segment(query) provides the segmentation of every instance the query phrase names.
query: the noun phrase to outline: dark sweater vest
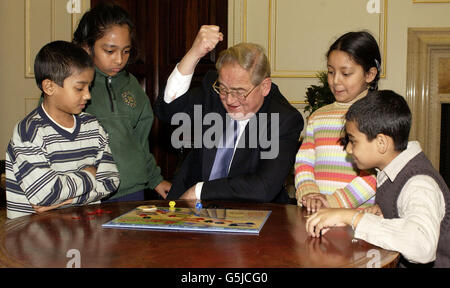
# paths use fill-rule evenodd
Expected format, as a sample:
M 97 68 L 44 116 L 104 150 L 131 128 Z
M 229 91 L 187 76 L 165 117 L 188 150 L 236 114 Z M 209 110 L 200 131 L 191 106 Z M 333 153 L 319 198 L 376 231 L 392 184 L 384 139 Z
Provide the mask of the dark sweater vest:
M 426 265 L 426 267 L 432 267 L 436 268 L 445 267 L 450 267 L 450 194 L 449 189 L 441 176 L 433 167 L 430 161 L 426 158 L 425 154 L 421 152 L 407 163 L 397 176 L 394 182 L 392 182 L 388 179 L 377 189 L 375 201 L 380 207 L 385 219 L 399 218 L 397 203 L 398 198 L 403 187 L 410 178 L 417 175 L 426 175 L 432 177 L 438 184 L 443 194 L 445 202 L 445 214 L 440 226 L 440 233 L 435 261 Z M 422 265 L 412 264 L 405 259 L 401 259 L 400 264 L 407 267 L 419 267 Z

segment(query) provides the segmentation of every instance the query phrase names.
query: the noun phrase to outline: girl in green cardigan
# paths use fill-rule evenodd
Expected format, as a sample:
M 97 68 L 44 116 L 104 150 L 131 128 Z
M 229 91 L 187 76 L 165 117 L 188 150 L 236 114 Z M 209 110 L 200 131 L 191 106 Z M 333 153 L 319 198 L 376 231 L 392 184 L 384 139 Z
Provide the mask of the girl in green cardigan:
M 154 116 L 149 99 L 134 76 L 124 70 L 134 51 L 134 26 L 127 12 L 117 5 L 100 4 L 84 14 L 74 34 L 74 42 L 84 48 L 93 58 L 96 68 L 95 80 L 91 89 L 91 102 L 87 107 L 85 111 L 96 116 L 109 134 L 112 153 L 119 170 L 121 183 L 117 192 L 107 201 L 138 201 L 145 200 L 143 192 L 147 189 L 153 189 L 165 199 L 172 183 L 165 181 L 161 175 L 161 170 L 157 165 L 154 157 L 150 152 L 148 139 L 154 118 Z

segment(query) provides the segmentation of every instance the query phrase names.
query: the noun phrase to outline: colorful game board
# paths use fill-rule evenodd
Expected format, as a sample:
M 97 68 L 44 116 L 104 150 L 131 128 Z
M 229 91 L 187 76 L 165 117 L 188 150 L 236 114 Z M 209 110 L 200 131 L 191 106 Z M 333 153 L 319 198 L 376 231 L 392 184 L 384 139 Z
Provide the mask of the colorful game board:
M 158 230 L 167 230 L 209 232 L 244 233 L 258 234 L 272 211 L 250 210 L 218 209 L 205 209 L 179 208 L 157 207 L 156 211 L 152 212 L 144 212 L 137 208 L 102 225 L 102 227 L 109 228 L 141 229 Z

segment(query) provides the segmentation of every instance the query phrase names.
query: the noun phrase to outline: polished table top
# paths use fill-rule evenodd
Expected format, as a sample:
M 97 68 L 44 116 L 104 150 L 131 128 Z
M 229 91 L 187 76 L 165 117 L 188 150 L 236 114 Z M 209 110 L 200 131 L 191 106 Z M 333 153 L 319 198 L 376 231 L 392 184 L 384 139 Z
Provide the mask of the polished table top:
M 308 237 L 305 228 L 307 211 L 294 205 L 234 203 L 236 202 L 203 202 L 204 205 L 215 204 L 223 208 L 253 210 L 268 210 L 273 211 L 258 235 L 214 233 L 179 232 L 101 228 L 101 225 L 139 206 L 152 204 L 163 207 L 168 207 L 168 201 L 107 203 L 50 211 L 40 215 L 27 216 L 7 221 L 0 229 L 0 267 L 66 267 L 72 264 L 76 256 L 81 268 L 96 267 L 149 267 L 172 268 L 241 268 L 328 267 L 394 267 L 400 254 L 376 247 L 361 240 L 353 241 L 351 228 L 335 228 L 320 238 L 315 239 Z M 176 201 L 176 207 L 193 207 L 194 203 L 187 201 Z M 108 213 L 93 214 L 100 208 Z

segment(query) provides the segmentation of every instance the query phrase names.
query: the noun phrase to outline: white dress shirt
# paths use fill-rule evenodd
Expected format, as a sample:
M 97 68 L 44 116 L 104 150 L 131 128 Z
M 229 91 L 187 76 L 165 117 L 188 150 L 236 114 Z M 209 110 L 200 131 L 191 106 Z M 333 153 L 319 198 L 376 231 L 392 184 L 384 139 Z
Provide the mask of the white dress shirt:
M 176 99 L 181 96 L 185 94 L 189 89 L 192 80 L 193 74 L 185 75 L 181 74 L 178 69 L 177 65 L 169 77 L 167 83 L 164 93 L 164 101 L 169 104 Z M 239 132 L 236 143 L 238 143 L 250 119 L 246 119 L 244 120 L 238 120 L 239 128 Z M 204 182 L 200 182 L 196 184 L 195 191 L 196 197 L 199 201 L 201 198 L 201 193 Z M 235 145 L 233 155 L 234 159 L 234 154 L 238 145 Z M 231 159 L 230 166 L 228 170 L 231 166 L 232 161 Z
M 400 252 L 408 261 L 416 263 L 428 263 L 434 261 L 436 257 L 436 253 L 440 232 L 440 224 L 445 214 L 445 203 L 443 194 L 435 180 L 429 176 L 423 175 L 416 175 L 408 180 L 401 191 L 397 201 L 398 213 L 400 218 L 390 219 L 385 219 L 379 216 L 372 214 L 365 213 L 356 228 L 355 233 L 355 238 L 359 238 L 384 249 Z M 383 183 L 389 179 L 393 181 L 409 161 L 422 151 L 419 142 L 414 141 L 409 143 L 407 149 L 401 153 L 382 171 L 378 171 L 377 178 L 377 187 L 380 187 Z

